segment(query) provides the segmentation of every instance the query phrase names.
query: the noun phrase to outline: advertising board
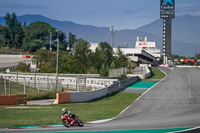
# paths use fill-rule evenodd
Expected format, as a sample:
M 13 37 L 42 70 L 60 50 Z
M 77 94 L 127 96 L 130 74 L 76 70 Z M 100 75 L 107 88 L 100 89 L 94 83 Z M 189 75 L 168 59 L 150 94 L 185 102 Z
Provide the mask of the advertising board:
M 175 11 L 173 10 L 161 10 L 160 13 L 160 18 L 175 18 Z
M 195 61 L 195 59 L 184 59 L 184 62 L 190 62 L 194 63 Z
M 163 10 L 175 10 L 175 0 L 160 0 L 160 9 Z

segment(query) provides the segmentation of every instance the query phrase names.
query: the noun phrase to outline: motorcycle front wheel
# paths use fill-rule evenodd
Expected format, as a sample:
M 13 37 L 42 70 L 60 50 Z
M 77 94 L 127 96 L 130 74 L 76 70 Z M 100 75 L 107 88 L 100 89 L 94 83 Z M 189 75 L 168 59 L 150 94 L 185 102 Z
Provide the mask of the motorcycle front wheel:
M 83 127 L 84 126 L 84 122 L 83 124 L 82 120 L 79 119 L 77 122 L 78 122 L 79 127 Z
M 66 120 L 67 121 L 63 121 L 63 125 L 68 128 L 70 128 L 70 123 Z

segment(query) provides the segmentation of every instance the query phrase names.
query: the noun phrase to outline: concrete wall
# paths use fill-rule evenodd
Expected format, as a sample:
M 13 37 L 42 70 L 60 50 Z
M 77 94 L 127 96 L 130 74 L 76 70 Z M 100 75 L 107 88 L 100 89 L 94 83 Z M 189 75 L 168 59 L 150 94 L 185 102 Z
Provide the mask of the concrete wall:
M 94 91 L 84 92 L 80 92 L 78 93 L 74 92 L 70 93 L 70 100 L 72 103 L 83 102 L 89 101 L 94 99 L 102 97 L 106 95 L 107 95 L 108 91 L 107 88 L 103 88 L 103 89 L 96 90 Z
M 151 73 L 149 69 L 147 64 L 140 64 L 140 67 L 144 67 L 145 69 L 145 74 L 144 79 L 150 77 L 151 75 Z
M 57 93 L 56 96 L 56 104 L 69 103 L 70 103 L 70 93 L 66 92 L 67 93 Z
M 108 91 L 108 89 L 106 88 L 102 88 L 104 89 L 94 90 L 96 91 L 82 92 L 74 92 L 58 93 L 56 95 L 56 104 L 69 103 L 76 103 L 90 101 L 94 99 L 102 97 L 106 95 L 107 95 Z
M 139 78 L 137 77 L 129 77 L 129 78 L 119 81 L 118 81 L 112 85 L 107 88 L 105 88 L 97 90 L 85 92 L 71 92 L 61 93 L 57 93 L 56 98 L 56 104 L 69 103 L 75 103 L 91 101 L 91 100 L 99 98 L 104 96 L 108 94 L 110 94 L 116 91 L 117 91 L 127 85 L 134 82 L 137 82 Z
M 147 64 L 140 64 L 140 67 L 144 68 L 145 72 L 146 73 L 133 74 L 129 74 L 126 76 L 130 77 L 135 76 L 133 77 L 137 76 L 141 78 L 142 79 L 143 79 L 147 78 L 151 76 L 151 73 L 149 69 Z

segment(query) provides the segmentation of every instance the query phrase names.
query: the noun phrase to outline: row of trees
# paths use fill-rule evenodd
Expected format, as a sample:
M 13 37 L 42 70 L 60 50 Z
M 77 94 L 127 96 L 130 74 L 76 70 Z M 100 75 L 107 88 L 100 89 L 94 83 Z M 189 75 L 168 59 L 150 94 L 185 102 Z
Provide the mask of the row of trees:
M 109 70 L 129 66 L 130 72 L 134 64 L 128 61 L 126 57 L 119 48 L 115 57 L 112 47 L 106 42 L 101 42 L 95 52 L 89 49 L 90 45 L 88 42 L 82 39 L 76 39 L 76 36 L 69 32 L 68 40 L 64 32 L 60 31 L 61 32 L 56 32 L 56 28 L 53 27 L 47 23 L 38 21 L 32 23 L 27 26 L 25 22 L 23 26 L 19 22 L 14 12 L 11 16 L 8 12 L 5 17 L 6 22 L 6 26 L 0 26 L 0 47 L 5 47 L 21 49 L 24 51 L 32 52 L 34 54 L 41 72 L 56 72 L 56 52 L 57 38 L 59 38 L 60 50 L 59 55 L 59 73 L 73 73 L 90 74 L 94 74 L 99 73 L 103 76 L 108 76 Z M 50 52 L 50 37 L 51 39 L 52 52 Z M 23 63 L 21 66 L 24 69 Z
M 57 33 L 55 28 L 50 25 L 47 23 L 38 21 L 34 22 L 27 26 L 25 21 L 23 27 L 22 25 L 17 19 L 17 17 L 15 13 L 9 14 L 8 12 L 5 17 L 6 22 L 6 26 L 0 26 L 0 47 L 5 47 L 21 49 L 24 51 L 32 52 L 36 52 L 39 49 L 43 47 L 47 49 L 51 48 L 50 47 L 50 36 L 51 38 L 51 42 L 53 51 L 54 50 L 56 50 Z M 69 33 L 69 37 L 68 42 L 64 32 L 60 31 L 59 33 L 60 49 L 65 50 L 66 50 L 67 47 L 72 48 L 74 43 L 75 43 L 76 37 L 76 36 L 71 33 Z
M 136 64 L 128 61 L 126 57 L 118 47 L 118 53 L 117 51 L 116 56 L 113 56 L 113 50 L 111 46 L 108 43 L 104 42 L 100 43 L 98 47 L 94 52 L 89 49 L 90 45 L 88 42 L 82 39 L 78 39 L 77 41 L 77 45 L 75 47 L 76 50 L 74 54 L 71 55 L 70 52 L 62 51 L 60 52 L 59 57 L 59 73 L 70 73 L 91 74 L 95 74 L 100 73 L 101 76 L 108 76 L 109 70 L 129 66 L 131 72 L 132 67 Z M 38 65 L 41 70 L 41 72 L 55 72 L 56 65 L 56 58 L 55 57 L 56 55 L 44 49 L 41 49 L 36 52 L 37 55 L 36 58 L 38 62 Z

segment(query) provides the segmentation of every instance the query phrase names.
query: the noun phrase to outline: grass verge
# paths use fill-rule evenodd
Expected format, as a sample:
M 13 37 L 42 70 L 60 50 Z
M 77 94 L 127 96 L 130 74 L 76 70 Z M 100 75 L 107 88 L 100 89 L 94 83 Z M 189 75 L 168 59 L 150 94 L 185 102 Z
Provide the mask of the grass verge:
M 108 96 L 88 102 L 83 103 L 63 104 L 58 105 L 38 106 L 24 106 L 29 108 L 19 108 L 21 106 L 0 106 L 0 127 L 21 126 L 32 125 L 36 125 L 57 124 L 62 124 L 61 120 L 60 119 L 61 114 L 61 110 L 64 106 L 65 107 L 73 113 L 75 114 L 79 114 L 80 118 L 81 119 L 85 122 L 96 120 L 112 118 L 119 114 L 119 113 L 129 105 L 135 101 L 140 95 L 140 94 L 129 93 L 125 92 L 119 92 Z M 14 107 L 18 107 L 18 108 L 14 108 Z
M 164 78 L 166 75 L 157 68 L 155 67 L 151 67 L 149 68 L 151 72 L 151 76 L 148 78 L 141 81 L 158 81 Z

